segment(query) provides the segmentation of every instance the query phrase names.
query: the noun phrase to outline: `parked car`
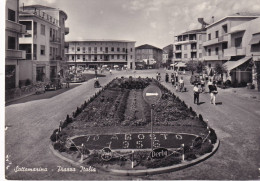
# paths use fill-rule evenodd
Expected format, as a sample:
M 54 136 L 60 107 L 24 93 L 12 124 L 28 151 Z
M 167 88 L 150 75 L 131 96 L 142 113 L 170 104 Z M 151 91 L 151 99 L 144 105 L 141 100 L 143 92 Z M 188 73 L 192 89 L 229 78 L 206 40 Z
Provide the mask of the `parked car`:
M 45 85 L 45 89 L 46 91 L 53 90 L 61 89 L 63 85 L 62 84 L 60 79 L 59 78 L 55 78 L 52 82 L 50 82 Z
M 190 83 L 193 84 L 197 83 L 200 84 L 201 83 L 200 78 L 200 76 L 198 75 L 192 75 L 190 79 Z

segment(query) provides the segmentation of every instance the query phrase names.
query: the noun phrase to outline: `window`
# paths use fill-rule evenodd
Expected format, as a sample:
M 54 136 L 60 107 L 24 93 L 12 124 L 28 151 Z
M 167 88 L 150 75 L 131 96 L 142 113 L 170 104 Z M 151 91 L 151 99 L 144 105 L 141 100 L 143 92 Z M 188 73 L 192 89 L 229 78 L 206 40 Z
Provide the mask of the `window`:
M 103 47 L 100 47 L 100 51 L 103 51 L 102 48 Z
M 83 61 L 85 61 L 85 55 L 83 55 Z
M 210 64 L 209 62 L 208 67 L 211 68 L 211 63 Z
M 12 50 L 16 49 L 16 38 L 14 37 L 8 36 L 8 49 L 14 49 Z
M 211 40 L 211 34 L 208 34 L 208 40 Z
M 199 58 L 202 58 L 202 53 L 199 53 Z
M 80 59 L 80 55 L 77 55 L 77 59 Z
M 235 38 L 235 47 L 237 48 L 241 48 L 242 46 L 242 37 L 238 37 L 240 38 Z
M 187 54 L 184 54 L 184 58 L 187 58 Z
M 125 59 L 125 55 L 123 55 L 123 59 Z
M 72 55 L 72 59 L 74 62 L 74 55 Z
M 91 55 L 88 55 L 88 59 L 91 60 Z
M 208 49 L 208 56 L 211 56 L 211 49 Z
M 106 53 L 108 53 L 108 47 L 106 47 L 105 50 Z
M 117 51 L 118 52 L 120 52 L 120 48 L 118 46 Z
M 83 53 L 85 53 L 85 49 L 87 48 L 83 47 Z
M 219 31 L 216 31 L 215 33 L 215 37 L 218 38 L 219 36 Z
M 91 47 L 88 48 L 89 54 L 91 51 Z
M 114 47 L 111 47 L 111 51 L 113 52 L 114 51 Z
M 114 59 L 114 55 L 111 55 L 111 59 Z
M 132 54 L 131 56 L 131 60 L 133 58 Z
M 16 12 L 14 10 L 8 9 L 8 20 L 16 22 L 15 21 Z
M 215 49 L 215 54 L 218 55 L 219 48 L 217 46 Z
M 131 47 L 130 51 L 132 52 L 133 50 Z
M 41 45 L 41 50 L 40 51 L 41 55 L 45 55 L 45 46 L 43 45 Z
M 125 48 L 123 48 L 123 52 L 125 52 Z
M 37 35 L 37 22 L 33 22 L 33 32 L 34 30 L 33 34 L 36 35 Z
M 74 47 L 70 48 L 73 50 L 71 51 L 74 51 Z
M 77 47 L 77 51 L 80 51 L 80 47 Z
M 223 25 L 222 28 L 223 28 L 223 32 L 224 34 L 228 32 L 228 30 L 227 25 Z
M 120 55 L 117 55 L 117 59 L 120 59 Z
M 44 35 L 45 35 L 45 25 L 42 25 L 41 23 L 41 34 Z
M 94 53 L 97 53 L 97 47 L 94 47 Z

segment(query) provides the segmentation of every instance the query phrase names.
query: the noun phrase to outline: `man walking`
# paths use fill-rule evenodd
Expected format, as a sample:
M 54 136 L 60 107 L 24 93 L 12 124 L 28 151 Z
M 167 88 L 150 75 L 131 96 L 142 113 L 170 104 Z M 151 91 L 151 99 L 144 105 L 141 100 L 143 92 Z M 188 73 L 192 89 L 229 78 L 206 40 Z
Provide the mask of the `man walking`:
M 199 99 L 200 89 L 198 87 L 198 83 L 196 83 L 193 89 L 194 95 L 194 104 L 198 103 L 196 104 L 199 105 Z
M 210 89 L 210 94 L 211 98 L 210 99 L 210 103 L 216 105 L 216 94 L 218 93 L 215 81 L 214 80 L 213 84 Z

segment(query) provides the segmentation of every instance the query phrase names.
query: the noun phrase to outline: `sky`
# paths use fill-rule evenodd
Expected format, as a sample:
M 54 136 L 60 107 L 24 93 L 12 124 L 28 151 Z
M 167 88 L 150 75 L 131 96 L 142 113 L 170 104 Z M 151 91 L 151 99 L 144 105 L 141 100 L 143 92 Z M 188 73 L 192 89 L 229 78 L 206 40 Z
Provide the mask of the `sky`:
M 66 26 L 70 28 L 70 33 L 65 36 L 66 40 L 95 39 L 105 39 L 128 40 L 136 41 L 136 46 L 144 44 L 150 44 L 162 48 L 173 43 L 174 37 L 175 36 L 181 33 L 192 29 L 201 28 L 201 24 L 198 23 L 197 18 L 203 18 L 208 23 L 212 22 L 212 16 L 214 16 L 215 21 L 229 15 L 239 12 L 256 12 L 260 13 L 260 0 L 20 0 L 20 5 L 27 5 L 38 4 L 58 8 L 66 12 L 68 16 L 66 23 Z

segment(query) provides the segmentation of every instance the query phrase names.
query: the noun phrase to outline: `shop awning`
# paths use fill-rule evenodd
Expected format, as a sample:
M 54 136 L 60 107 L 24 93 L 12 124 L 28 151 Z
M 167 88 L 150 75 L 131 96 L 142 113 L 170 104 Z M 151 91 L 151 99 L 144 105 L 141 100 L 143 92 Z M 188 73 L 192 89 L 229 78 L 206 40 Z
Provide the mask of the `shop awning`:
M 251 58 L 253 57 L 245 57 L 236 61 L 229 61 L 222 65 L 225 66 L 226 66 L 227 70 L 229 71 L 241 65 L 246 62 Z
M 174 66 L 179 67 L 187 67 L 187 65 L 185 63 L 181 62 L 180 62 L 176 65 Z
M 260 34 L 255 34 L 257 35 L 253 35 L 252 39 L 250 40 L 249 45 L 255 44 L 259 44 L 260 42 Z

